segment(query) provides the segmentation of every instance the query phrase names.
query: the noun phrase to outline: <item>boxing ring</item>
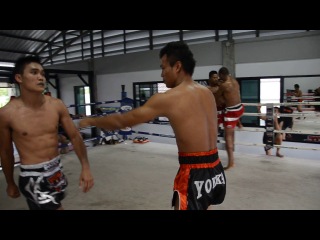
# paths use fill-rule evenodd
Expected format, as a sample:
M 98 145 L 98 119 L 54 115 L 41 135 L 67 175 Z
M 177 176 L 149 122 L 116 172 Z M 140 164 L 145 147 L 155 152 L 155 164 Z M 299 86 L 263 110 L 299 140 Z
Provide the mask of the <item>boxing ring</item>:
M 95 179 L 95 185 L 91 191 L 85 194 L 80 191 L 78 185 L 78 179 L 81 167 L 74 151 L 62 155 L 62 162 L 64 166 L 64 171 L 68 178 L 69 184 L 67 196 L 63 203 L 65 209 L 76 210 L 171 210 L 171 204 L 173 181 L 179 167 L 174 135 L 170 124 L 145 123 L 133 127 L 131 133 L 126 140 L 118 144 L 112 145 L 90 145 L 87 149 L 92 172 Z M 224 210 L 320 210 L 320 158 L 310 159 L 299 156 L 298 151 L 303 154 L 314 153 L 318 155 L 319 145 L 310 143 L 304 144 L 313 147 L 301 147 L 284 142 L 279 146 L 273 144 L 273 148 L 280 147 L 289 153 L 283 152 L 285 158 L 280 158 L 273 156 L 266 156 L 263 147 L 262 140 L 263 128 L 249 128 L 236 129 L 235 167 L 225 172 L 227 183 L 227 194 L 224 202 L 212 209 Z M 0 209 L 28 209 L 23 197 L 13 200 L 8 198 L 5 193 L 5 184 L 0 184 Z M 225 141 L 219 136 L 218 141 L 219 155 L 223 165 L 227 164 L 227 152 L 221 147 Z M 146 135 L 151 141 L 144 144 L 133 143 L 132 139 L 136 136 Z M 288 130 L 283 132 L 319 134 L 318 124 L 313 130 Z M 317 121 L 319 117 L 317 113 L 304 113 L 307 121 Z M 0 174 L 0 182 L 5 183 L 3 174 Z M 253 141 L 252 135 L 256 135 L 257 142 Z M 246 113 L 250 115 L 259 116 L 258 113 Z M 19 171 L 15 171 L 15 178 L 18 178 Z M 89 137 L 87 142 L 95 141 Z M 263 105 L 265 104 L 253 104 L 253 106 Z M 298 123 L 303 126 L 303 120 Z M 248 148 L 243 152 L 241 148 Z M 89 129 L 80 129 L 81 132 Z M 100 139 L 99 135 L 95 139 Z
M 307 143 L 298 143 L 286 141 L 282 142 L 282 145 L 277 145 L 272 142 L 271 143 L 272 148 L 283 148 L 287 152 L 289 156 L 294 157 L 300 156 L 301 158 L 306 152 L 296 155 L 298 153 L 290 150 L 312 150 L 316 152 L 309 154 L 311 159 L 318 159 L 320 147 L 317 143 L 320 143 L 319 134 L 320 136 L 320 113 L 312 113 L 304 113 L 278 114 L 279 117 L 290 117 L 301 116 L 306 117 L 306 119 L 300 120 L 294 120 L 293 128 L 289 130 L 275 130 L 272 128 L 270 132 L 275 133 L 296 134 L 309 135 L 311 140 Z M 267 130 L 261 127 L 244 127 L 240 129 L 236 127 L 235 132 L 235 151 L 246 152 L 251 152 L 259 154 L 264 152 L 263 147 L 267 145 L 262 143 L 263 133 Z M 170 124 L 142 124 L 133 128 L 133 133 L 143 135 L 148 135 L 151 140 L 164 143 L 175 143 L 173 132 L 171 128 L 166 126 Z M 306 105 L 306 103 L 256 103 L 244 103 L 245 106 L 265 106 L 270 105 L 271 110 L 275 106 L 290 106 L 300 104 Z M 266 116 L 272 119 L 273 115 L 273 111 L 267 114 L 263 113 L 244 113 L 244 116 Z M 218 137 L 218 148 L 224 149 L 223 145 L 225 142 L 223 137 Z M 170 140 L 161 141 L 161 137 L 170 138 Z M 320 105 L 320 102 L 316 102 L 312 105 Z M 310 130 L 310 124 L 313 124 L 313 130 Z M 253 149 L 255 147 L 261 147 L 257 150 Z
M 111 144 L 120 143 L 127 139 L 131 140 L 136 137 L 143 136 L 147 137 L 152 141 L 162 143 L 176 144 L 173 131 L 169 122 L 159 123 L 150 122 L 134 126 L 131 130 L 130 128 L 114 131 L 104 131 L 95 127 L 78 128 L 84 138 L 85 146 L 90 147 L 105 144 L 111 140 Z M 296 112 L 289 114 L 278 114 L 278 116 L 293 117 L 304 117 L 307 119 L 294 120 L 294 125 L 292 129 L 279 131 L 272 128 L 269 132 L 273 137 L 272 133 L 299 134 L 308 136 L 309 143 L 303 144 L 287 141 L 283 141 L 281 145 L 275 145 L 273 139 L 269 139 L 271 148 L 283 148 L 284 154 L 290 157 L 295 157 L 313 159 L 318 159 L 320 138 L 320 114 L 313 111 L 298 113 Z M 246 152 L 258 154 L 263 153 L 263 147 L 267 145 L 262 143 L 262 137 L 266 129 L 262 128 L 243 127 L 242 129 L 236 128 L 235 137 L 235 152 L 247 153 Z M 126 97 L 125 101 L 121 100 L 102 101 L 94 103 L 75 105 L 73 104 L 66 107 L 69 108 L 80 106 L 99 106 L 104 110 L 102 113 L 90 115 L 93 116 L 103 116 L 114 113 L 119 113 L 131 110 L 133 105 Z M 242 103 L 246 106 L 267 106 L 271 109 L 275 106 L 290 106 L 303 105 L 311 106 L 320 105 L 320 102 L 296 102 L 290 103 Z M 243 116 L 266 116 L 270 118 L 274 115 L 272 110 L 267 113 L 249 113 L 245 112 Z M 225 140 L 220 134 L 218 137 L 218 148 L 224 150 Z M 73 148 L 71 142 L 67 144 L 59 144 L 58 148 L 69 148 L 72 152 Z M 15 162 L 15 166 L 19 166 L 19 155 L 14 147 Z M 76 126 L 82 117 L 75 117 L 73 120 Z M 290 150 L 309 150 L 309 153 L 294 152 Z M 92 136 L 93 128 L 96 133 Z M 312 124 L 312 130 L 309 129 Z M 253 147 L 261 147 L 259 149 Z M 115 107 L 115 104 L 120 105 Z M 0 171 L 2 169 L 0 164 Z M 112 104 L 112 106 L 107 105 Z

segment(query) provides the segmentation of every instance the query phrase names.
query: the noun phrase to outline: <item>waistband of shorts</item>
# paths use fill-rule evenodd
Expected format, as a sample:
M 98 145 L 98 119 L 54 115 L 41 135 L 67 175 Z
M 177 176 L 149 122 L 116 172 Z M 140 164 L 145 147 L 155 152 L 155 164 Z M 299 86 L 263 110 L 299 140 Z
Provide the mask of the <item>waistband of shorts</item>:
M 208 163 L 212 163 L 218 160 L 219 160 L 218 151 L 218 149 L 216 148 L 209 151 L 199 152 L 180 152 L 178 153 L 179 157 L 179 164 L 197 164 Z
M 36 164 L 24 165 L 20 165 L 20 169 L 25 170 L 31 170 L 40 169 L 44 169 L 44 167 L 53 163 L 56 161 L 59 161 L 61 159 L 61 155 L 59 155 L 54 158 L 48 161 Z
M 242 105 L 244 104 L 240 103 L 233 106 L 231 106 L 224 108 L 227 110 L 238 110 L 242 108 L 244 106 Z

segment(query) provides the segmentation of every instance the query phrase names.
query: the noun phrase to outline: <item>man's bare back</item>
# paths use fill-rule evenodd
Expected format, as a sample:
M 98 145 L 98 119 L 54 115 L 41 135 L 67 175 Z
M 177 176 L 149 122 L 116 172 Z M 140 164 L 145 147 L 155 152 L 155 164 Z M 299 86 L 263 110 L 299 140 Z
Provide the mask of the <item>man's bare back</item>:
M 240 89 L 239 84 L 237 80 L 230 76 L 228 76 L 224 79 L 220 79 L 219 89 L 215 95 L 217 102 L 219 102 L 224 103 L 226 107 L 234 106 L 240 103 L 241 103 L 240 93 Z
M 195 61 L 192 53 L 187 45 L 183 42 L 170 42 L 159 52 L 160 60 L 161 76 L 166 87 L 171 89 L 164 93 L 158 93 L 151 96 L 145 104 L 130 111 L 122 114 L 112 114 L 107 116 L 81 119 L 79 123 L 79 127 L 95 126 L 109 130 L 114 130 L 126 127 L 131 127 L 141 123 L 147 122 L 161 116 L 168 117 L 175 134 L 178 151 L 180 167 L 173 184 L 173 192 L 172 205 L 174 209 L 185 210 L 207 209 L 210 204 L 214 205 L 223 203 L 226 191 L 226 185 L 223 167 L 218 155 L 217 142 L 217 111 L 214 97 L 208 88 L 193 81 L 192 76 L 195 65 Z M 207 183 L 211 184 L 207 190 Z M 220 179 L 216 183 L 216 179 Z
M 163 102 L 163 115 L 169 118 L 170 122 L 175 134 L 179 151 L 186 152 L 207 151 L 216 148 L 216 132 L 217 134 L 216 123 L 217 119 L 210 117 L 216 115 L 215 99 L 210 91 L 205 87 L 191 80 L 182 82 L 180 85 L 164 93 L 166 95 L 161 102 Z M 185 109 L 190 109 L 189 111 L 185 111 Z M 208 138 L 208 141 L 203 140 Z M 208 135 L 208 133 L 213 133 Z

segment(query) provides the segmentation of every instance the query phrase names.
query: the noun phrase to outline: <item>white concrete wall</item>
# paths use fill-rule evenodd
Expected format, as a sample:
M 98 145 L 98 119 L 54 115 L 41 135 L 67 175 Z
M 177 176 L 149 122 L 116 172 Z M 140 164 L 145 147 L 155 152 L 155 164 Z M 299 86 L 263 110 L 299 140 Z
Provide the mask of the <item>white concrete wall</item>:
M 316 59 L 310 59 L 290 60 L 286 61 L 264 62 L 242 63 L 236 64 L 236 71 L 237 77 L 246 77 L 269 76 L 279 76 L 302 75 L 320 75 L 320 68 L 319 70 L 320 63 L 320 58 Z
M 125 89 L 128 98 L 133 98 L 133 83 L 139 82 L 162 81 L 160 67 L 159 70 L 144 71 L 124 73 L 109 74 L 103 75 L 97 75 L 97 87 L 98 85 L 97 91 L 98 101 L 102 101 L 117 100 L 121 99 L 121 85 L 125 85 Z M 222 65 L 215 65 L 213 66 L 196 67 L 193 75 L 194 79 L 208 79 L 208 75 L 211 70 L 218 70 Z

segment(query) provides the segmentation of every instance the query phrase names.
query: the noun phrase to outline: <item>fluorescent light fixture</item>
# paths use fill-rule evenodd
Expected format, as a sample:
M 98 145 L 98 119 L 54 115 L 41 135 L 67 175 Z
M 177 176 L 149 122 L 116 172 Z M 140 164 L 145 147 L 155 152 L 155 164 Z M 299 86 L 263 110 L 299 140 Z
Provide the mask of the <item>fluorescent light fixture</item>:
M 4 62 L 0 62 L 0 67 L 14 67 L 14 63 Z

